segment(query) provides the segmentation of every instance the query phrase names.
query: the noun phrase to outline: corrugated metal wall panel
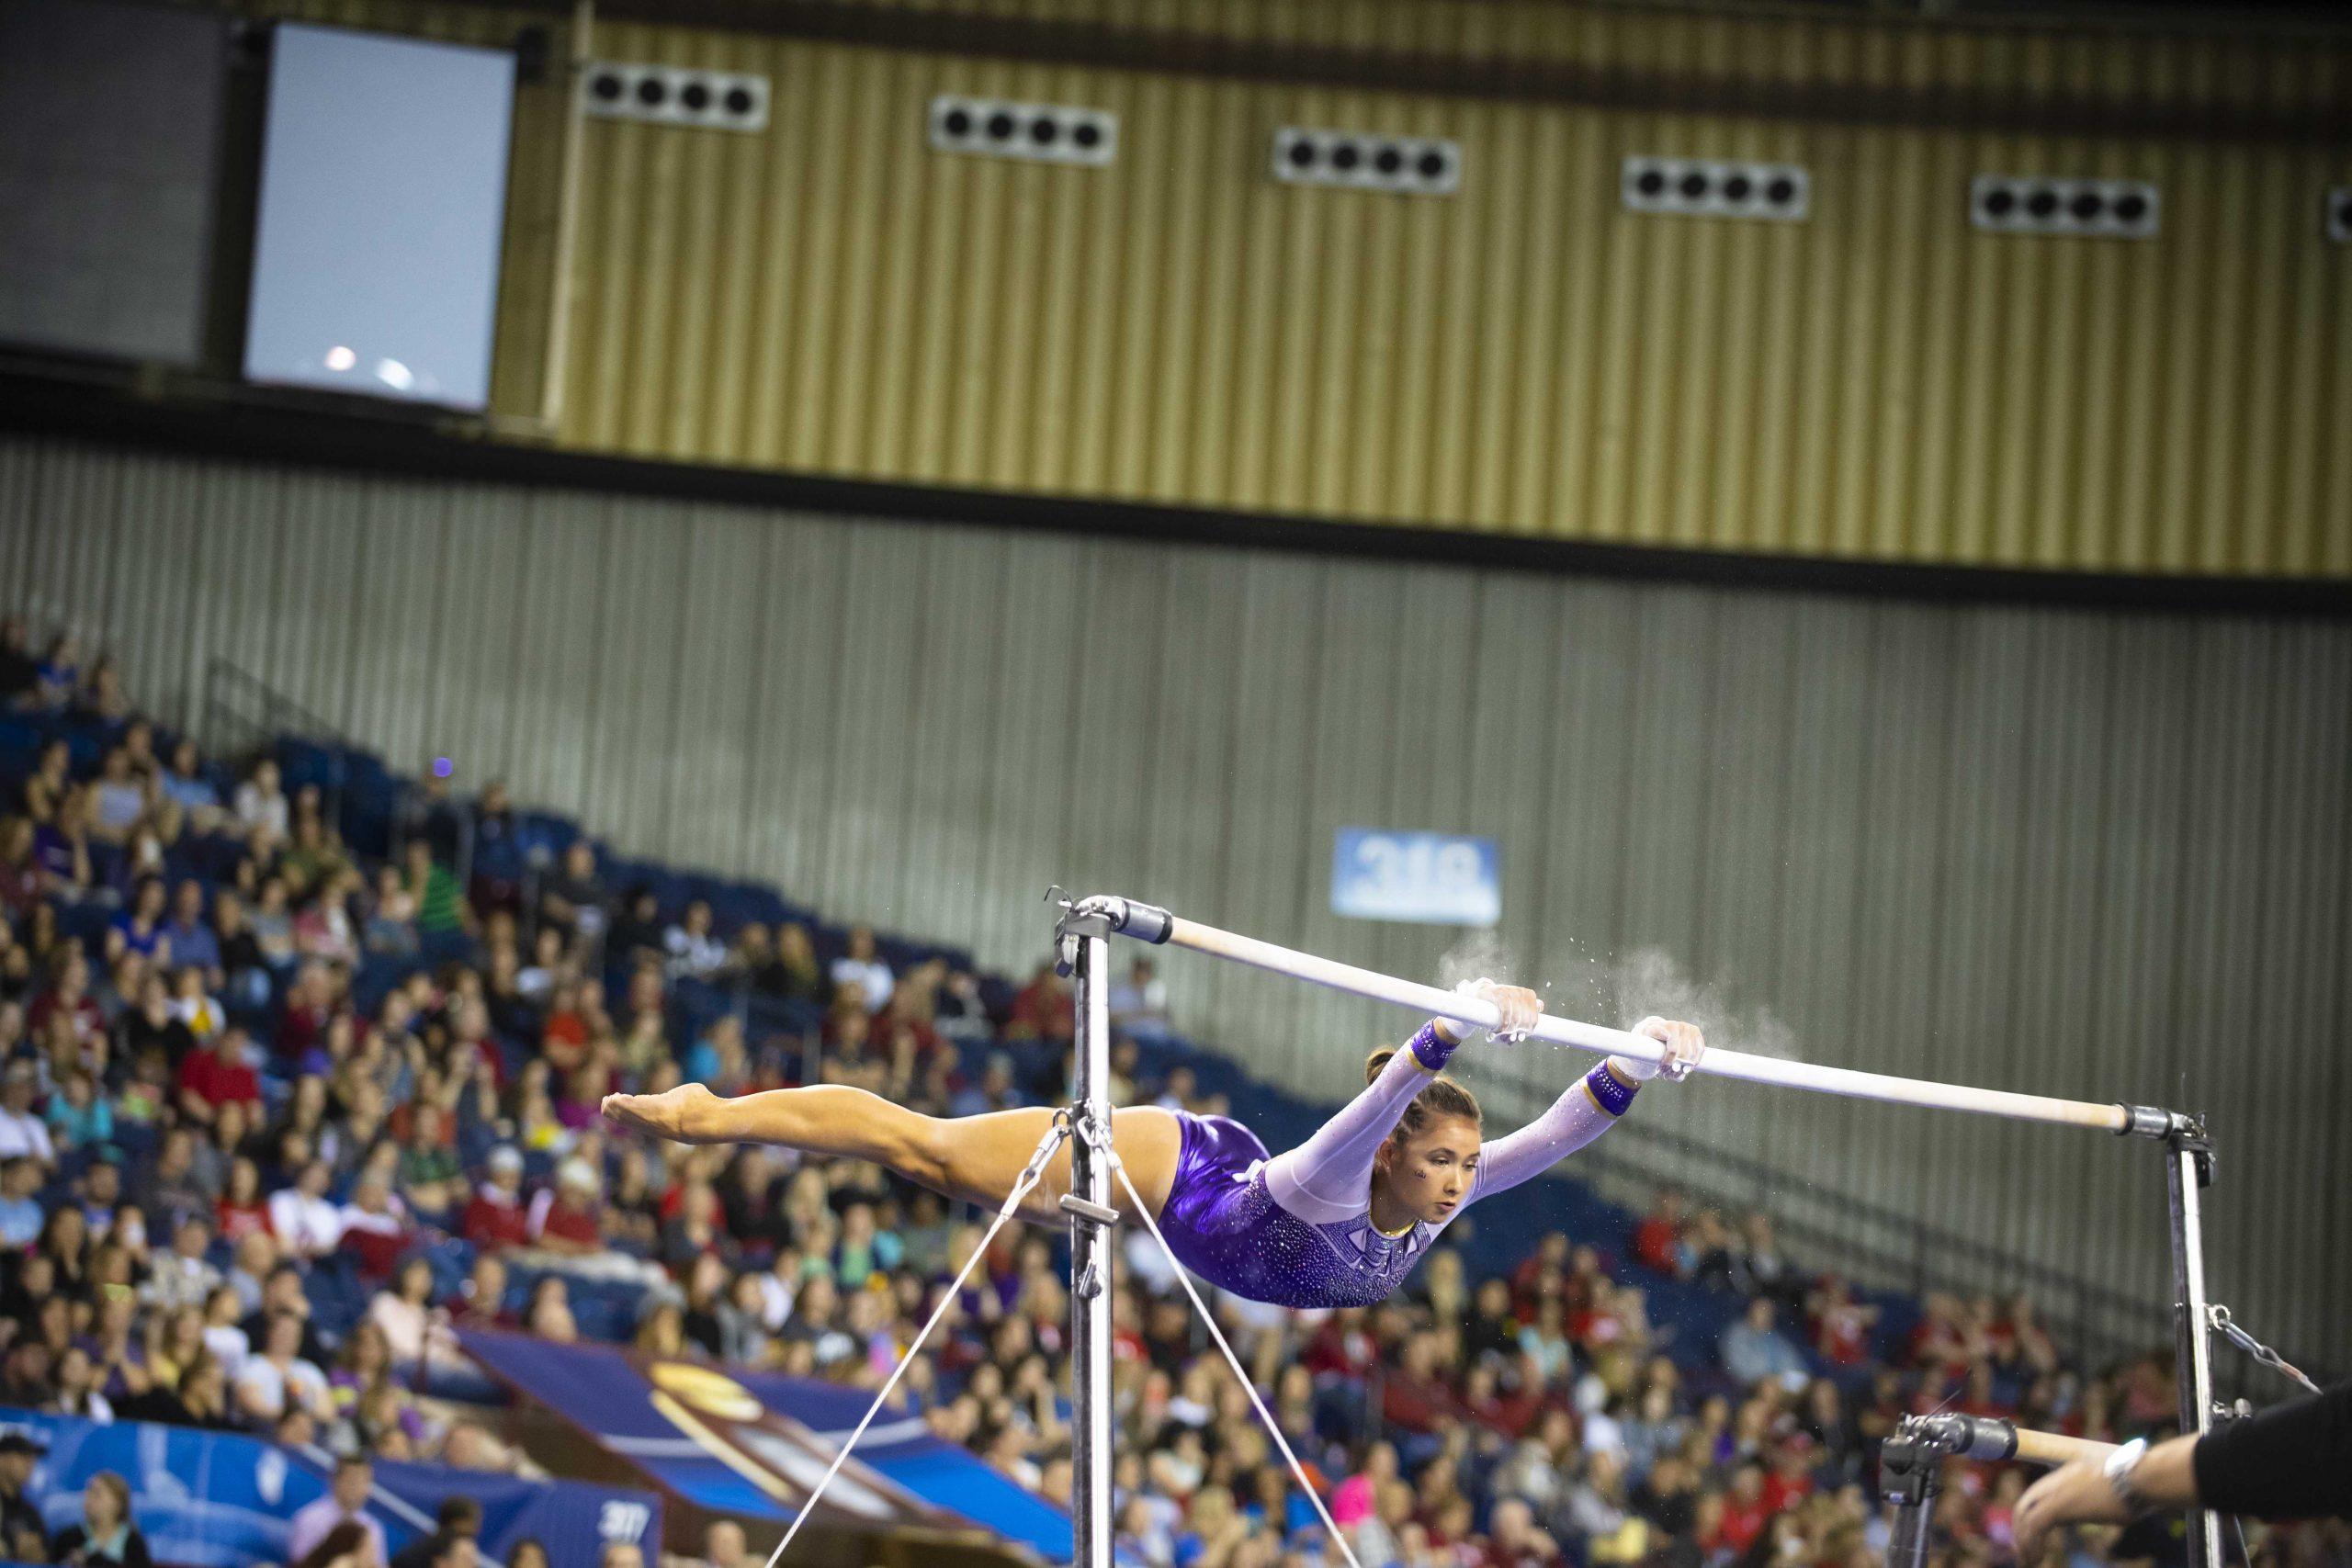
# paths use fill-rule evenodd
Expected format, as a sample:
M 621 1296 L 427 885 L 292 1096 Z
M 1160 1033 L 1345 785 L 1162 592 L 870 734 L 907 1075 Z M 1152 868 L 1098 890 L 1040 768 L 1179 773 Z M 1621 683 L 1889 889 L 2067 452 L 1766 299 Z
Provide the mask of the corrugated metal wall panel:
M 2337 253 L 2318 237 L 2317 193 L 2352 169 L 2318 136 L 2107 136 L 1909 126 L 1864 110 L 1852 118 L 1421 95 L 858 49 L 810 40 L 604 23 L 595 54 L 763 72 L 777 89 L 765 136 L 587 121 L 562 440 L 595 450 L 902 479 L 1634 543 L 2002 566 L 2352 577 L 2352 515 L 2340 474 L 2352 437 L 2352 312 Z M 1670 74 L 1721 90 L 1922 94 L 1942 111 L 2064 98 L 2123 113 L 2198 107 L 2295 125 L 2341 120 L 2352 72 L 2342 39 L 2259 39 L 1589 8 L 1365 0 L 1101 7 L 1082 0 L 975 6 L 981 16 L 1555 67 Z M 565 118 L 560 81 L 521 94 L 500 312 L 495 409 L 525 420 L 540 411 Z M 2151 177 L 2165 186 L 2165 237 L 2148 244 L 1985 238 L 1966 225 L 1966 177 L 1993 169 Z M 1629 151 L 1795 159 L 1815 169 L 1815 218 L 1802 226 L 1632 218 L 1617 204 L 1616 164 Z M 1302 121 L 1459 137 L 1468 155 L 1463 195 L 1434 201 L 1281 186 L 1264 170 L 1272 129 Z M 1122 116 L 1121 163 L 1095 171 L 932 153 L 922 140 L 924 105 L 943 90 L 1100 105 Z M 539 18 L 420 0 L 235 0 L 240 9 L 499 46 Z
M 1327 908 L 1330 831 L 1345 824 L 1491 831 L 1503 840 L 1510 964 L 1567 1009 L 1626 1021 L 1642 1010 L 1697 1010 L 1721 1040 L 1911 1075 L 2211 1109 L 2224 1156 L 2212 1203 L 2216 1291 L 2295 1353 L 2335 1353 L 2335 1304 L 2352 1285 L 2351 1072 L 2337 1047 L 2352 1017 L 2352 626 L 1885 603 L 1325 560 L 288 470 L 0 438 L 0 609 L 73 615 L 124 659 L 133 688 L 197 704 L 211 656 L 247 665 L 408 768 L 447 751 L 472 780 L 503 770 L 525 799 L 578 812 L 624 849 L 775 879 L 832 913 L 975 945 L 989 964 L 1024 969 L 1043 954 L 1046 883 L 1128 890 L 1235 928 L 1408 974 L 1434 974 L 1458 934 L 1339 920 Z M 1645 1100 L 1642 1118 L 1775 1168 L 1777 1201 L 1856 1194 L 2156 1302 L 2164 1263 L 2157 1161 L 2137 1145 L 1793 1094 L 1704 1085 Z M 1286 1083 L 1330 1096 L 1398 1021 L 1366 1003 L 1177 957 L 1166 966 L 1182 1016 Z
M 2322 469 L 2352 437 L 2343 271 L 2316 231 L 2318 191 L 2346 175 L 2339 155 L 2287 141 L 2190 142 L 1631 111 L 1177 77 L 607 25 L 598 53 L 771 72 L 778 107 L 765 138 L 591 122 L 566 440 L 596 449 L 931 482 L 1196 503 L 1623 542 L 2007 566 L 2274 574 L 2352 574 L 2352 512 Z M 1512 39 L 1537 58 L 1627 55 L 1652 68 L 1777 69 L 1792 81 L 1892 90 L 1939 80 L 1993 95 L 2032 83 L 2142 104 L 2168 102 L 2165 68 L 2210 45 L 2182 39 L 1945 37 L 1928 29 L 1566 15 L 1513 21 Z M 1988 237 L 1967 225 L 1965 182 L 1977 170 L 2138 175 L 2165 185 L 2165 237 L 2149 244 Z M 1813 220 L 1800 225 L 1636 218 L 1618 205 L 1617 161 L 1629 152 L 1797 159 L 1815 171 Z M 1463 194 L 1427 200 L 1281 186 L 1263 169 L 1272 129 L 1289 122 L 1454 136 L 1466 147 Z M 1121 163 L 1104 171 L 930 152 L 924 106 L 943 91 L 1099 105 L 1122 116 Z M 2329 104 L 2341 84 L 2278 46 L 2243 50 L 2229 101 Z M 1307 31 L 1361 14 L 1375 38 L 1426 22 L 1407 13 L 1325 3 L 1291 18 Z

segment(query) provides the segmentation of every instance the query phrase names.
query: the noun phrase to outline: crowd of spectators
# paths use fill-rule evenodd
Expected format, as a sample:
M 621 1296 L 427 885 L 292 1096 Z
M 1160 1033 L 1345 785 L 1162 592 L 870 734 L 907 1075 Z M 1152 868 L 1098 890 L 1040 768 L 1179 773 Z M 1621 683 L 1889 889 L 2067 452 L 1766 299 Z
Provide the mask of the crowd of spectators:
M 754 1148 L 656 1146 L 607 1135 L 600 1098 L 696 1078 L 725 1095 L 820 1077 L 946 1115 L 1058 1099 L 1073 1026 L 1069 988 L 1046 964 L 1014 987 L 939 954 L 892 961 L 871 931 L 720 920 L 710 904 L 614 884 L 584 837 L 526 877 L 497 871 L 516 809 L 494 783 L 466 799 L 437 769 L 406 790 L 378 855 L 356 850 L 317 784 L 290 788 L 267 753 L 233 776 L 135 711 L 110 666 L 60 637 L 36 654 L 16 623 L 0 627 L 0 701 L 51 735 L 6 781 L 0 883 L 0 1405 L 241 1430 L 351 1455 L 337 1496 L 367 1456 L 527 1469 L 486 1414 L 433 1395 L 468 1326 L 517 1327 L 551 1341 L 622 1337 L 646 1350 L 877 1386 L 979 1235 L 973 1216 L 865 1166 Z M 1440 1249 L 1402 1296 L 1370 1310 L 1297 1314 L 1226 1299 L 1218 1311 L 1365 1567 L 1877 1568 L 1885 1540 L 1869 1489 L 1874 1444 L 1905 1412 L 1951 1406 L 2101 1438 L 2161 1427 L 2175 1407 L 2162 1357 L 2094 1371 L 2069 1363 L 2023 1298 L 1930 1302 L 1900 1344 L 1843 1282 L 1784 1258 L 1763 1213 L 1732 1222 L 1670 1193 L 1624 1235 L 1544 1237 L 1510 1272 L 1480 1278 Z M 1120 1553 L 1145 1568 L 1263 1568 L 1329 1561 L 1315 1517 L 1146 1238 L 1131 1235 L 1115 1297 Z M 1068 1497 L 1067 1294 L 1058 1239 L 1033 1230 L 1004 1235 L 903 1384 L 933 1429 L 1049 1497 Z M 1217 1111 L 1166 1026 L 1164 992 L 1144 960 L 1117 989 L 1119 1095 Z M 1939 1568 L 2001 1559 L 2022 1475 L 1957 1467 L 1939 1515 Z M 1721 1293 L 1736 1308 L 1719 1344 L 1678 1343 L 1649 1322 L 1645 1292 L 1664 1280 Z M 381 1568 L 381 1543 L 325 1507 L 303 1526 L 315 1561 Z M 2178 1557 L 2167 1541 L 2084 1530 L 2052 1549 L 2070 1564 Z M 0 1550 L 30 1562 L 66 1550 L 26 1525 L 0 1444 Z M 2308 1530 L 2262 1546 L 2286 1568 L 2346 1568 L 2345 1535 Z M 746 1005 L 694 1016 L 679 996 L 711 986 L 806 1021 L 779 1032 Z M 423 1562 L 469 1562 L 445 1528 Z

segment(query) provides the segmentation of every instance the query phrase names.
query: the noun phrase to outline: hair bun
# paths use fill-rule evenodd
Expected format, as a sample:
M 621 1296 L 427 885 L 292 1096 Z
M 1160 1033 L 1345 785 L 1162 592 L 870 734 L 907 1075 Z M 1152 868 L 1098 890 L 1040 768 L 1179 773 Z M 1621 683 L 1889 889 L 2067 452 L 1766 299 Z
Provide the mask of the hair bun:
M 1403 1112 L 1393 1135 L 1412 1136 L 1421 1129 L 1431 1116 L 1459 1117 L 1476 1122 L 1482 1121 L 1480 1109 L 1474 1095 L 1457 1080 L 1442 1073 L 1432 1074 Z M 1367 1085 L 1376 1082 L 1399 1051 L 1394 1047 L 1385 1047 L 1373 1052 L 1366 1060 L 1365 1076 Z

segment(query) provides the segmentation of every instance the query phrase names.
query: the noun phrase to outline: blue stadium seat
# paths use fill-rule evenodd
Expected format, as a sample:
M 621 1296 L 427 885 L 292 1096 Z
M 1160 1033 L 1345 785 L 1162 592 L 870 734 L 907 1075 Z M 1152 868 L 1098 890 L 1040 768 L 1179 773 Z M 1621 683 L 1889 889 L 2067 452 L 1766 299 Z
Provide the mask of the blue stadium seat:
M 555 813 L 532 811 L 518 813 L 516 818 L 516 838 L 526 859 L 535 863 L 552 863 L 582 836 L 579 824 L 571 818 Z
M 79 942 L 94 955 L 102 952 L 105 934 L 110 924 L 114 910 L 104 905 L 93 902 L 62 905 L 59 909 L 59 930 L 66 937 Z
M 333 748 L 298 738 L 281 736 L 275 748 L 282 776 L 283 786 L 289 795 L 303 786 L 314 785 L 324 791 L 342 787 L 345 781 L 345 769 L 341 755 Z

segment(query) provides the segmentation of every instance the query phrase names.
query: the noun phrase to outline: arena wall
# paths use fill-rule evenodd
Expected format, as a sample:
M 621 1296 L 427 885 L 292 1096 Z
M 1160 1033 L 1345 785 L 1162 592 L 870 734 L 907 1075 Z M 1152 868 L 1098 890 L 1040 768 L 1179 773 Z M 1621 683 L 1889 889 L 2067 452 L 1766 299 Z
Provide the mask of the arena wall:
M 405 767 L 446 752 L 470 783 L 503 775 L 524 799 L 575 812 L 626 851 L 772 877 L 835 915 L 971 944 L 990 963 L 1023 970 L 1042 954 L 1048 883 L 1139 895 L 1234 929 L 1396 973 L 1434 975 L 1458 932 L 1340 920 L 1327 903 L 1334 828 L 1427 827 L 1499 837 L 1513 972 L 1594 1010 L 1694 1009 L 1727 1040 L 1914 1076 L 2208 1110 L 2223 1151 L 2209 1250 L 2216 1293 L 2293 1354 L 2334 1355 L 2352 1272 L 2352 1062 L 2341 1047 L 2352 1020 L 2352 623 L 1880 600 L 1463 570 L 855 519 L 577 491 L 427 481 L 0 437 L 0 595 L 9 609 L 78 622 L 175 720 L 202 724 L 202 671 L 218 657 L 254 671 Z M 1706 1083 L 1661 1095 L 1645 1117 L 1773 1166 L 1789 1187 L 1866 1197 L 2154 1301 L 2164 1286 L 2161 1175 L 2150 1150 L 2080 1134 Z M 1357 1003 L 1180 955 L 1167 972 L 1182 1021 L 1283 1084 L 1337 1098 L 1396 1020 Z
M 2352 48 L 2342 29 L 2266 36 L 2033 22 L 1714 13 L 1672 7 L 1343 0 L 734 6 L 766 32 L 599 19 L 586 56 L 759 72 L 775 85 L 770 125 L 754 135 L 590 118 L 578 130 L 576 205 L 566 210 L 563 11 L 390 0 L 255 0 L 243 9 L 503 42 L 539 27 L 555 66 L 521 94 L 496 394 L 502 429 L 579 449 L 812 473 L 1581 540 L 1896 561 L 2167 573 L 2352 578 L 2352 251 L 2322 236 L 2324 192 L 2352 180 Z M 2146 179 L 2161 186 L 2161 233 L 2151 240 L 2030 238 L 1973 230 L 1968 184 L 1976 173 Z M 1812 173 L 1810 217 L 1798 223 L 1636 215 L 1619 199 L 1621 160 L 1640 153 L 1796 163 Z M 1274 131 L 1284 125 L 1452 138 L 1464 159 L 1459 195 L 1424 197 L 1287 185 L 1271 177 Z M 1093 107 L 1119 116 L 1119 159 L 1102 169 L 934 152 L 924 130 L 937 94 Z M 605 14 L 709 16 L 729 7 L 617 5 Z M 551 299 L 569 310 L 564 350 L 550 355 Z

